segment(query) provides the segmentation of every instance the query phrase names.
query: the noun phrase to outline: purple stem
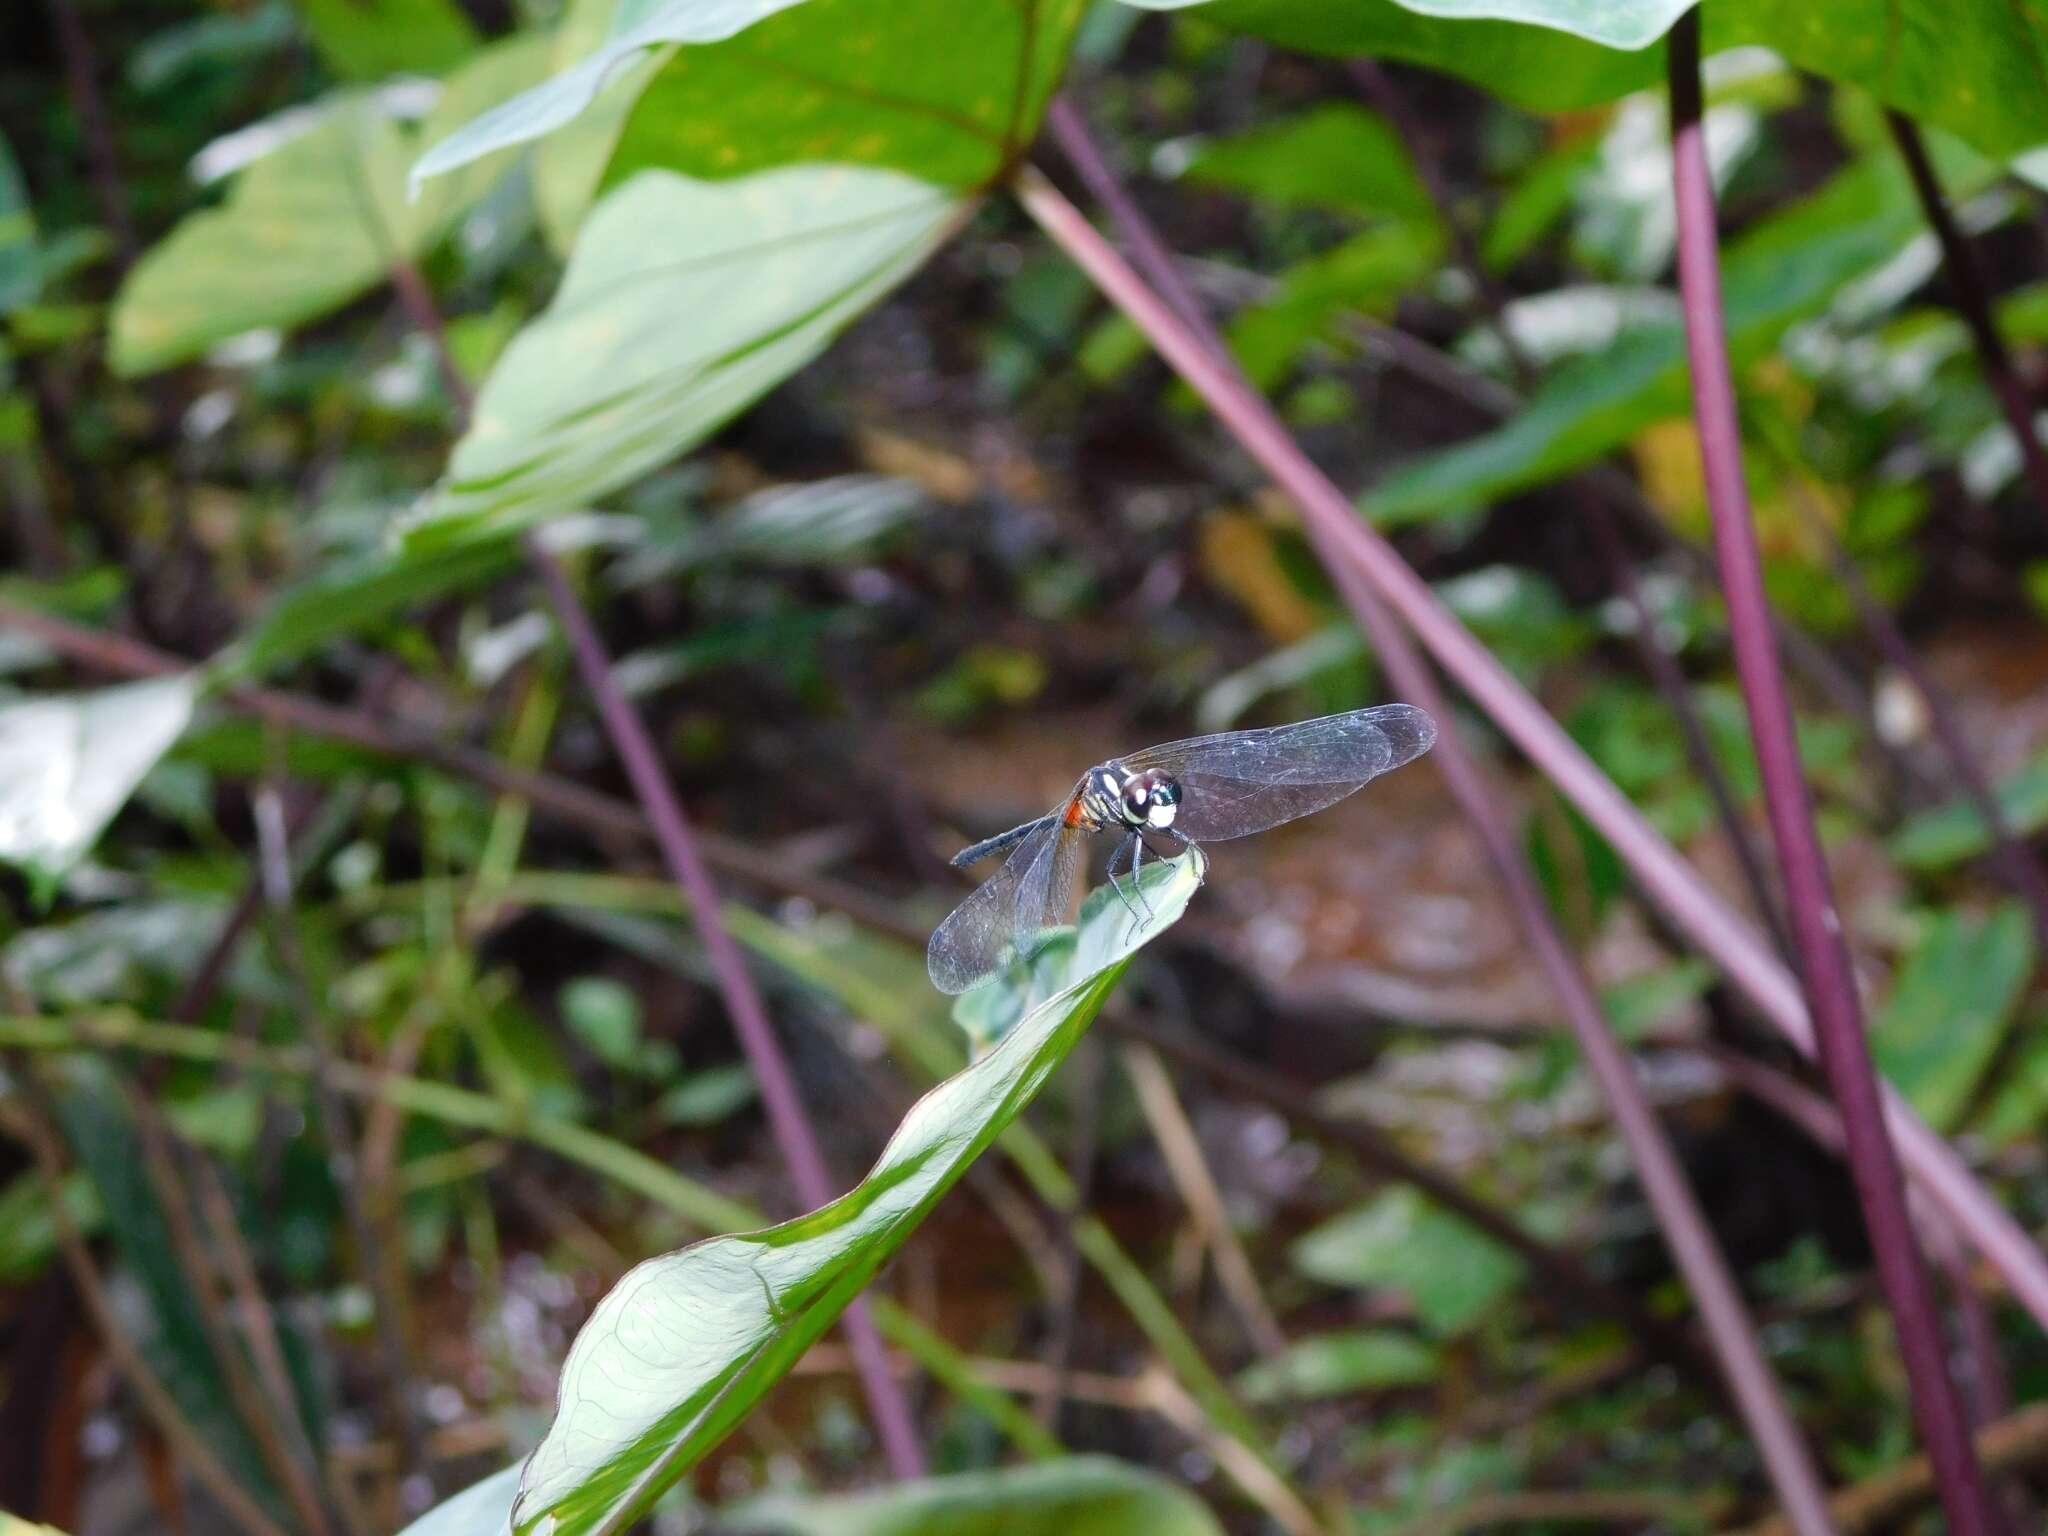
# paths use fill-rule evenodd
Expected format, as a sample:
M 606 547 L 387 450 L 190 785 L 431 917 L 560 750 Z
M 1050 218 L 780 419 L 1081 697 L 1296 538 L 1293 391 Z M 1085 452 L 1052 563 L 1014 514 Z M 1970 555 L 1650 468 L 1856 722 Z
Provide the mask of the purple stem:
M 1756 911 L 1781 954 L 1789 953 L 1789 941 L 1771 896 L 1764 866 L 1734 793 L 1722 770 L 1679 664 L 1658 638 L 1656 621 L 1607 504 L 1579 477 L 1572 482 L 1584 518 L 1609 570 L 1611 581 L 1634 618 L 1633 637 L 1653 682 L 1678 722 L 1688 755 L 1709 794 Z M 1539 370 L 1515 335 L 1508 316 L 1513 295 L 1486 263 L 1458 206 L 1433 145 L 1428 142 L 1394 79 L 1376 59 L 1356 59 L 1348 65 L 1353 79 L 1408 147 L 1420 179 L 1478 296 L 1479 306 L 1498 337 L 1521 392 L 1527 396 L 1539 381 Z
M 1912 1229 L 1842 930 L 1798 752 L 1793 715 L 1768 621 L 1760 554 L 1747 497 L 1721 294 L 1714 198 L 1703 139 L 1697 11 L 1683 16 L 1670 34 L 1669 63 L 1679 273 L 1698 433 L 1735 658 L 1752 728 L 1772 831 L 1823 1067 L 1843 1120 L 1846 1151 L 1875 1252 L 1879 1279 L 1894 1315 L 1916 1418 L 1954 1536 L 1989 1536 L 1996 1529 L 1960 1399 L 1949 1375 L 1932 1285 Z
M 1996 327 L 1987 286 L 1972 243 L 1956 223 L 1915 123 L 1894 109 L 1886 117 L 1941 249 L 1956 307 L 1970 330 L 1982 367 L 2019 444 L 2025 474 L 2040 513 L 2048 516 L 2048 456 L 2034 427 L 2034 404 Z
M 1994 863 L 2032 912 L 2040 952 L 2048 955 L 2048 874 L 2016 835 L 1954 711 L 1892 614 L 1872 591 L 1857 563 L 1794 485 L 1795 496 L 1856 608 L 1863 626 L 1884 655 L 1922 697 L 1933 737 L 1964 787 L 1965 793 L 1994 841 Z
M 600 636 L 560 565 L 536 538 L 525 542 L 526 557 L 545 588 L 635 792 L 647 814 L 655 842 L 687 901 L 745 1054 L 757 1081 L 770 1125 L 802 1203 L 814 1210 L 832 1200 L 835 1189 L 787 1062 L 741 953 L 722 919 L 721 900 L 643 721 L 617 682 Z M 844 1324 L 862 1384 L 894 1475 L 905 1480 L 922 1477 L 925 1463 L 908 1406 L 890 1371 L 886 1353 L 865 1304 L 857 1298 L 845 1311 Z
M 1012 180 L 1013 193 L 1209 405 L 1237 441 L 1346 555 L 1457 683 L 1629 863 L 1642 887 L 1787 1039 L 1810 1055 L 1815 1046 L 1799 985 L 1769 947 L 1704 881 L 1485 646 L 1463 626 L 1377 530 L 1362 522 L 1348 498 L 1303 454 L 1265 404 L 1237 385 L 1235 378 L 1043 177 L 1026 167 Z M 1980 1186 L 1966 1164 L 1894 1094 L 1888 1105 L 1904 1157 L 1924 1186 L 2003 1275 L 2028 1310 L 2048 1328 L 2048 1261 L 2023 1228 Z
M 771 1129 L 801 1202 L 813 1210 L 831 1201 L 836 1191 L 787 1061 L 735 941 L 723 921 L 721 898 L 644 722 L 616 680 L 601 638 L 559 562 L 537 537 L 529 536 L 522 545 L 528 564 L 541 581 L 646 817 L 651 835 L 689 907 L 741 1045 L 760 1090 Z M 855 1367 L 893 1474 L 901 1481 L 922 1478 L 926 1465 L 910 1410 L 866 1304 L 857 1297 L 844 1312 L 843 1322 Z M 391 270 L 398 297 L 428 340 L 463 423 L 474 413 L 474 392 L 454 359 L 446 328 L 428 285 L 413 264 L 398 259 Z
M 1323 562 L 1369 636 L 1398 693 L 1429 711 L 1441 724 L 1433 759 L 1480 839 L 1606 1097 L 1669 1246 L 1697 1302 L 1717 1359 L 1787 1514 L 1802 1536 L 1825 1536 L 1833 1531 L 1825 1492 L 1767 1364 L 1748 1312 L 1628 1058 L 1611 1033 L 1591 983 L 1559 931 L 1481 767 L 1455 728 L 1442 689 L 1410 638 L 1329 533 L 1324 517 L 1311 515 L 1304 501 L 1305 524 Z M 1051 119 L 1054 133 L 1091 188 L 1099 188 L 1120 229 L 1153 276 L 1171 285 L 1177 265 L 1111 171 L 1073 108 L 1059 102 Z M 1129 289 L 1144 285 L 1068 203 L 1057 225 L 1046 217 L 1046 202 L 1059 194 L 1040 181 L 1026 193 L 1040 205 L 1031 208 L 1055 239 L 1079 259 L 1078 231 L 1085 231 L 1096 261 L 1080 263 L 1094 274 L 1103 256 L 1116 263 L 1126 278 L 1109 296 L 1123 307 Z M 1212 360 L 1229 392 L 1284 434 L 1222 347 L 1221 339 L 1197 306 L 1189 316 L 1165 317 Z

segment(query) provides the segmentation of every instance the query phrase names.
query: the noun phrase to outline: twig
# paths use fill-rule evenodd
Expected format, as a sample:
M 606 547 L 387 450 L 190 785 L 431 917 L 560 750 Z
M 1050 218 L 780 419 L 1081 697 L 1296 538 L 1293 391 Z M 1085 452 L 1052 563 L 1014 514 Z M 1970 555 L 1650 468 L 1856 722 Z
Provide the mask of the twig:
M 1858 1536 L 1879 1530 L 1937 1493 L 1937 1477 L 1928 1458 L 1922 1455 L 1838 1492 L 1831 1505 L 1842 1536 Z M 1974 1451 L 1988 1470 L 2001 1472 L 2044 1464 L 2048 1459 L 2048 1403 L 2034 1403 L 1986 1427 L 1974 1437 Z M 1790 1536 L 1790 1528 L 1775 1518 L 1736 1531 L 1730 1536 Z
M 447 1125 L 524 1141 L 636 1194 L 705 1232 L 755 1230 L 768 1224 L 764 1214 L 691 1179 L 631 1147 L 584 1126 L 450 1084 L 409 1078 L 338 1060 L 331 1080 L 341 1093 L 368 1102 L 391 1100 L 409 1112 Z M 309 1077 L 315 1064 L 305 1048 L 268 1046 L 215 1030 L 145 1021 L 119 1010 L 51 1017 L 0 1014 L 0 1049 L 46 1052 L 137 1050 L 189 1061 L 233 1064 L 253 1073 Z M 879 1295 L 873 1312 L 891 1339 L 970 1400 L 986 1393 L 963 1356 Z M 1115 1240 L 1084 1220 L 1081 1247 L 1100 1268 Z M 1172 1318 L 1144 1318 L 1154 1342 L 1169 1336 Z M 1014 1435 L 1026 1449 L 1046 1447 L 1042 1432 Z M 998 1426 L 1013 1430 L 1013 1416 L 1002 1416 Z
M 280 967 L 293 994 L 312 1065 L 311 1083 L 316 1118 L 355 1247 L 362 1278 L 375 1302 L 375 1323 L 383 1369 L 385 1427 L 399 1449 L 400 1462 L 410 1471 L 420 1470 L 416 1455 L 424 1426 L 413 1398 L 399 1291 L 393 1284 L 360 1182 L 357 1150 L 335 1082 L 337 1059 L 325 1004 L 311 980 L 293 906 L 293 877 L 285 813 L 276 786 L 266 783 L 258 790 L 253 807 L 262 884 Z
M 1230 363 L 1200 310 L 1176 317 L 1044 178 L 1027 170 L 1014 185 L 1027 210 L 1163 352 L 1170 332 L 1184 355 L 1167 354 L 1249 450 L 1266 462 L 1295 500 L 1326 567 L 1367 631 L 1398 692 L 1436 714 L 1441 724 L 1434 760 L 1480 839 L 1609 1104 L 1675 1260 L 1688 1282 L 1727 1382 L 1781 1499 L 1810 1536 L 1828 1532 L 1822 1486 L 1776 1385 L 1741 1296 L 1626 1055 L 1610 1031 L 1590 982 L 1555 925 L 1515 838 L 1499 815 L 1498 803 L 1452 722 L 1432 674 L 1361 573 L 1363 562 L 1338 532 L 1359 526 L 1348 505 L 1334 512 L 1323 494 L 1324 481 Z M 1160 280 L 1172 282 L 1177 269 L 1120 185 L 1114 185 L 1113 213 L 1136 247 L 1155 253 L 1147 265 Z M 1055 130 L 1068 154 L 1102 168 L 1091 180 L 1114 183 L 1075 113 L 1056 118 Z
M 1194 1441 L 1291 1536 L 1336 1536 L 1337 1527 L 1320 1520 L 1296 1491 L 1240 1439 L 1222 1431 L 1181 1383 L 1159 1366 L 1151 1368 L 1147 1380 L 1155 1411 Z
M 1681 1330 L 1647 1310 L 1637 1298 L 1605 1282 L 1570 1251 L 1539 1240 L 1507 1214 L 1438 1171 L 1416 1161 L 1370 1123 L 1332 1116 L 1316 1107 L 1308 1091 L 1257 1064 L 1178 1031 L 1168 1031 L 1127 1015 L 1102 1021 L 1112 1032 L 1138 1041 L 1205 1075 L 1214 1085 L 1275 1110 L 1298 1129 L 1346 1150 L 1376 1174 L 1408 1184 L 1439 1206 L 1515 1253 L 1527 1264 L 1537 1285 L 1573 1314 L 1596 1316 L 1621 1323 L 1654 1355 L 1689 1373 L 1712 1368 L 1712 1363 Z
M 1798 984 L 1768 946 L 1717 894 L 1484 645 L 1455 617 L 1378 531 L 1359 520 L 1349 499 L 1303 453 L 1264 404 L 1241 389 L 1207 344 L 1191 335 L 1114 251 L 1035 169 L 1024 167 L 1012 179 L 1012 191 L 1033 216 L 1054 230 L 1071 255 L 1128 313 L 1172 366 L 1201 394 L 1246 450 L 1326 533 L 1476 703 L 1629 863 L 1645 890 L 1752 1001 L 1760 1013 L 1803 1051 L 1813 1050 L 1811 1024 Z M 2017 1221 L 1986 1191 L 1956 1153 L 1894 1093 L 1886 1101 L 1903 1153 L 1915 1174 L 2001 1272 L 2028 1310 L 2048 1326 L 2048 1261 Z
M 1719 1492 L 1589 1491 L 1532 1491 L 1476 1496 L 1447 1510 L 1433 1512 L 1393 1528 L 1390 1536 L 1462 1536 L 1467 1533 L 1498 1528 L 1518 1530 L 1534 1525 L 1555 1525 L 1616 1527 L 1634 1531 L 1693 1520 L 1716 1520 L 1727 1510 L 1730 1500 Z
M 284 1356 L 274 1317 L 227 1189 L 201 1149 L 194 1149 L 192 1183 L 198 1209 L 221 1259 L 225 1275 L 234 1295 L 242 1331 L 259 1376 L 304 1455 L 317 1463 L 319 1459 L 299 1410 L 298 1397 Z M 346 1488 L 338 1485 L 332 1487 L 335 1507 L 346 1515 L 352 1506 Z M 349 1519 L 350 1528 L 359 1532 L 365 1528 Z M 338 1471 L 329 1467 L 330 1479 L 338 1479 Z
M 283 1530 L 241 1486 L 186 1417 L 148 1364 L 140 1346 L 130 1335 L 111 1300 L 63 1198 L 64 1159 L 42 1110 L 18 1099 L 20 1129 L 34 1159 L 61 1254 L 108 1351 L 147 1416 L 237 1526 L 254 1536 L 286 1536 Z
M 1928 156 L 1917 125 L 1895 108 L 1886 117 L 1941 250 L 1955 305 L 1970 332 L 1981 365 L 2017 440 L 2026 477 L 2039 512 L 2048 517 L 2048 458 L 2034 424 L 2035 407 L 2029 390 L 2019 375 L 1995 322 L 1986 282 L 1972 243 L 1958 226 Z
M 753 1071 L 772 1130 L 800 1199 L 811 1209 L 831 1200 L 834 1187 L 790 1070 L 753 980 L 721 915 L 721 901 L 646 727 L 618 683 L 598 632 L 558 562 L 536 539 L 526 540 L 526 558 L 541 581 L 643 809 L 669 871 L 690 902 L 692 915 L 743 1049 Z M 909 1480 L 923 1475 L 924 1461 L 906 1398 L 884 1369 L 883 1346 L 866 1309 L 857 1299 L 844 1314 L 844 1327 L 861 1368 L 860 1379 L 895 1476 Z
M 1263 1293 L 1254 1270 L 1230 1222 L 1219 1187 L 1165 1066 L 1149 1045 L 1125 1044 L 1120 1057 L 1178 1190 L 1189 1211 L 1202 1242 L 1212 1255 L 1218 1278 L 1256 1351 L 1270 1359 L 1286 1354 L 1287 1339 Z
M 274 1399 L 260 1376 L 253 1376 L 223 1311 L 216 1275 L 193 1219 L 188 1192 L 174 1162 L 170 1134 L 159 1109 L 146 1092 L 124 1078 L 122 1085 L 137 1131 L 144 1169 L 164 1218 L 174 1260 L 185 1277 L 208 1350 L 237 1413 L 300 1522 L 316 1536 L 323 1536 L 331 1529 L 306 1467 L 312 1458 L 292 1398 Z M 285 1444 L 287 1427 L 300 1430 L 297 1447 Z
M 1879 1275 L 1893 1313 L 1919 1430 L 1938 1470 L 1943 1503 L 1956 1536 L 1992 1536 L 1991 1508 L 1945 1356 L 1932 1286 L 1913 1233 L 1846 946 L 1797 746 L 1793 714 L 1767 620 L 1760 553 L 1747 495 L 1722 301 L 1713 190 L 1703 141 L 1698 12 L 1688 12 L 1670 33 L 1669 62 L 1679 273 L 1698 433 L 1737 669 L 1748 710 L 1788 907 L 1822 1062 L 1845 1127 L 1848 1159 L 1872 1241 Z
M 652 839 L 651 821 L 638 806 L 556 776 L 520 770 L 495 757 L 358 708 L 342 707 L 279 689 L 244 684 L 225 690 L 228 703 L 260 718 L 401 761 L 416 762 L 530 803 L 537 810 L 596 832 Z M 707 862 L 736 877 L 843 912 L 870 927 L 922 942 L 928 931 L 891 904 L 854 887 L 792 866 L 788 861 L 730 838 L 699 832 L 697 840 Z M 125 677 L 153 677 L 188 671 L 191 663 L 141 642 L 0 601 L 0 627 L 30 635 L 67 658 L 102 672 Z
M 1369 347 L 1385 352 L 1396 366 L 1463 406 L 1474 407 L 1485 417 L 1497 420 L 1513 417 L 1526 404 L 1521 393 L 1397 326 L 1355 313 L 1345 321 Z M 1868 696 L 1851 673 L 1818 642 L 1773 611 L 1774 630 L 1789 662 L 1842 712 L 1859 720 L 1867 728 L 1863 739 L 1894 779 L 1908 779 L 1910 766 L 1874 727 L 1874 712 Z M 1678 535 L 1646 501 L 1639 487 L 1613 463 L 1596 463 L 1575 472 L 1584 490 L 1625 513 L 1637 531 L 1674 559 L 1689 577 L 1713 585 L 1712 555 Z M 1279 289 L 1275 280 L 1213 262 L 1183 258 L 1174 264 L 1233 302 L 1270 295 Z
M 1790 955 L 1789 939 L 1771 896 L 1760 857 L 1677 662 L 1659 640 L 1657 623 L 1605 500 L 1580 477 L 1570 482 L 1617 590 L 1633 615 L 1632 636 L 1653 682 L 1677 720 L 1688 755 L 1714 803 L 1723 832 L 1750 893 L 1754 910 L 1783 955 Z M 1461 217 L 1436 155 L 1423 139 L 1396 83 L 1376 60 L 1362 59 L 1350 63 L 1351 74 L 1408 146 L 1419 178 L 1451 238 L 1483 311 L 1525 396 L 1538 381 L 1538 370 L 1519 341 L 1509 317 L 1510 294 L 1482 258 L 1466 221 Z
M 1904 676 L 1921 698 L 1933 737 L 1993 840 L 1993 863 L 2031 911 L 2039 951 L 2048 954 L 2048 875 L 2016 833 L 1943 690 L 1939 688 L 1898 623 L 1871 589 L 1860 567 L 1821 516 L 1809 490 L 1796 476 L 1791 476 L 1791 496 L 1850 597 L 1865 630 L 1892 666 Z M 1788 462 L 1791 456 L 1780 448 L 1779 455 Z

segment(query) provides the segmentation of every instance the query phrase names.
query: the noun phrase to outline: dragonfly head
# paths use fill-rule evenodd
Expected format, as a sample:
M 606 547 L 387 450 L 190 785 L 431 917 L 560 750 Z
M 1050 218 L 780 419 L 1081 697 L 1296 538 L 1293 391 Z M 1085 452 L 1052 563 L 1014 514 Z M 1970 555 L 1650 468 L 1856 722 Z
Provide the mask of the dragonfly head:
M 1122 819 L 1134 828 L 1143 827 L 1163 829 L 1171 826 L 1182 797 L 1181 785 L 1162 771 L 1154 769 L 1131 776 L 1122 786 L 1120 811 Z

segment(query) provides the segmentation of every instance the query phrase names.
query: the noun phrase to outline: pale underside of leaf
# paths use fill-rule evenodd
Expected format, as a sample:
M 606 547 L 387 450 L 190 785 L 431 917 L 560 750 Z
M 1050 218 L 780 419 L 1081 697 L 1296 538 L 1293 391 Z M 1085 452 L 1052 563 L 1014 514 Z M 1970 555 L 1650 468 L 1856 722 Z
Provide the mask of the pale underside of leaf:
M 409 205 L 404 194 L 405 170 L 418 142 L 514 91 L 540 72 L 545 46 L 539 38 L 519 37 L 482 51 L 447 82 L 426 121 L 417 127 L 393 115 L 390 92 L 342 91 L 316 105 L 311 127 L 290 137 L 238 174 L 224 205 L 193 213 L 141 260 L 119 293 L 111 324 L 111 361 L 123 373 L 145 373 L 189 359 L 225 339 L 258 328 L 295 326 L 345 303 L 384 279 L 398 261 L 418 258 L 504 174 L 508 161 L 495 158 L 437 186 L 431 195 Z
M 411 184 L 416 193 L 423 182 L 497 151 L 538 139 L 573 120 L 594 102 L 615 74 L 643 51 L 669 43 L 709 43 L 728 38 L 803 0 L 623 0 L 606 41 L 577 64 L 478 117 L 433 144 L 412 169 Z
M 531 521 L 576 509 L 686 450 L 821 351 L 848 322 L 917 266 L 950 229 L 962 206 L 945 192 L 890 172 L 799 165 L 729 183 L 708 184 L 649 170 L 607 196 L 591 214 L 555 301 L 513 342 L 487 381 L 429 522 Z
M 1070 984 L 1032 1012 L 990 1052 L 925 1095 L 908 1113 L 870 1174 L 853 1191 L 813 1214 L 763 1232 L 714 1238 L 638 1266 L 598 1305 L 563 1364 L 557 1420 L 526 1466 L 514 1519 L 520 1532 L 578 1533 L 619 1530 L 712 1448 L 833 1321 L 951 1185 L 1035 1095 L 1085 1030 L 1132 952 L 1177 920 L 1200 883 L 1204 864 L 1198 853 L 1147 870 L 1146 896 L 1156 915 L 1139 924 L 1101 891 L 1084 908 Z
M 174 744 L 190 720 L 195 694 L 193 680 L 183 674 L 81 694 L 28 699 L 0 706 L 0 860 L 59 873 L 86 851 L 157 760 Z

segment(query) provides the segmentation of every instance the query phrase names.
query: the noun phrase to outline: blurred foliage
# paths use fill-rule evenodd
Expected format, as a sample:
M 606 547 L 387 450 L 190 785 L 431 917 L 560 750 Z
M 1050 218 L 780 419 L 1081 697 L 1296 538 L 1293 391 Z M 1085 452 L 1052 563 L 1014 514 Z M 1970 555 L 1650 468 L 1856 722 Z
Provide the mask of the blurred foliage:
M 53 0 L 85 35 L 85 96 L 62 29 L 17 20 L 0 72 L 0 605 L 154 646 L 162 676 L 0 628 L 0 979 L 8 993 L 0 1076 L 0 1338 L 9 1403 L 90 1325 L 49 1319 L 67 1230 L 88 1240 L 133 1343 L 181 1415 L 271 1518 L 298 1518 L 248 1387 L 249 1335 L 223 1359 L 208 1322 L 243 1255 L 274 1316 L 282 1401 L 363 1530 L 422 1514 L 416 1536 L 499 1536 L 524 1454 L 539 1445 L 522 1518 L 841 1533 L 1151 1529 L 1202 1536 L 1296 1518 L 1409 1534 L 1476 1502 L 1569 1489 L 1633 1500 L 1640 1528 L 1683 1531 L 1762 1512 L 1768 1485 L 1713 1386 L 1638 1355 L 1617 1321 L 1553 1307 L 1517 1256 L 1363 1159 L 1304 1111 L 1359 1120 L 1675 1320 L 1688 1312 L 1582 1068 L 1447 804 L 1424 774 L 1358 814 L 1224 851 L 1186 937 L 1136 958 L 1102 895 L 1029 976 L 945 1004 L 905 941 L 945 910 L 944 856 L 1028 813 L 1110 749 L 1374 702 L 1379 670 L 1299 528 L 1079 273 L 1004 198 L 1061 86 L 1100 129 L 1247 372 L 1466 623 L 1710 881 L 1740 890 L 1720 811 L 1676 706 L 1692 710 L 1743 825 L 1767 847 L 1752 749 L 1714 586 L 1672 261 L 1663 41 L 1677 0 L 1225 0 L 1150 8 L 1060 0 L 298 0 L 229 5 Z M 1951 707 L 2018 836 L 2048 830 L 2048 534 L 1883 116 L 1910 113 L 1983 264 L 2023 388 L 2048 376 L 2048 283 L 2039 276 L 2048 20 L 1989 0 L 1719 0 L 1704 11 L 1710 149 L 1757 527 L 1799 680 L 1800 747 L 1836 865 L 1883 1071 L 2029 1224 L 2047 1220 L 2048 1033 L 2035 916 L 1999 884 L 1995 840 L 1928 720 Z M 1838 1482 L 1878 1475 L 1914 1449 L 1902 1386 L 1839 1170 L 1715 1075 L 1712 1053 L 1754 1045 L 1739 1002 L 1644 913 L 1616 851 L 1504 755 L 1494 770 L 1551 908 L 1589 960 L 1757 1309 L 1796 1414 Z M 736 1050 L 687 915 L 632 838 L 620 777 L 520 560 L 529 536 L 565 559 L 699 824 L 839 1175 L 874 1164 L 841 1203 L 758 1234 L 679 1245 L 790 1213 L 754 1073 Z M 1064 1060 L 1128 959 L 1122 1016 L 1175 1024 L 1300 1086 L 1285 1116 L 1232 1080 L 1177 1076 L 1219 1203 L 1200 1210 L 1118 1076 Z M 876 1450 L 827 1349 L 790 1368 L 899 1249 L 876 1315 L 918 1369 L 932 1478 L 870 1491 Z M 81 1536 L 159 1453 L 76 1358 L 34 1429 L 90 1465 Z M 2048 1394 L 2048 1350 L 1987 1290 L 2015 1404 Z M 261 819 L 282 818 L 297 898 L 281 917 L 251 884 Z M 1864 630 L 1860 586 L 1924 649 L 1933 699 Z M 1650 614 L 1647 637 L 1584 513 L 1609 502 Z M 47 1115 L 69 1157 L 53 1184 L 12 1139 Z M 189 1266 L 177 1223 L 198 1218 L 223 1272 Z M 281 689 L 299 724 L 247 711 L 256 686 Z M 1258 1307 L 1234 1289 L 1224 1236 L 1249 1255 Z M 1643 671 L 1643 639 L 1669 654 L 1682 698 Z M 326 1144 L 326 1090 L 359 1145 Z

